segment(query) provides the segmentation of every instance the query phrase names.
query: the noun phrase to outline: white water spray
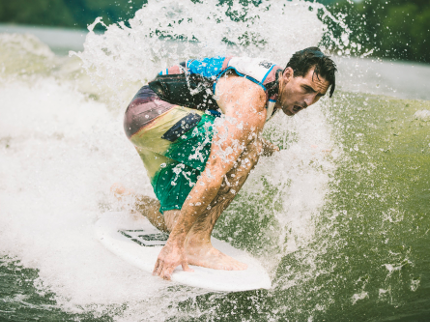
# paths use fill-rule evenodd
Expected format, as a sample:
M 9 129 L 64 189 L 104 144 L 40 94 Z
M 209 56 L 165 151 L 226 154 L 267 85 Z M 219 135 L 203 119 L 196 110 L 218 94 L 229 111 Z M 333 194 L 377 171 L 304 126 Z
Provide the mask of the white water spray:
M 102 35 L 94 33 L 91 26 L 84 52 L 78 54 L 92 81 L 93 86 L 82 86 L 88 77 L 76 71 L 76 65 L 57 59 L 40 47 L 34 47 L 34 40 L 20 40 L 28 53 L 20 60 L 37 62 L 37 70 L 30 77 L 16 68 L 3 74 L 0 89 L 1 110 L 0 127 L 0 238 L 1 252 L 17 258 L 27 267 L 39 269 L 40 285 L 54 291 L 61 306 L 74 312 L 87 309 L 103 312 L 113 305 L 127 303 L 128 308 L 116 319 L 134 321 L 151 317 L 152 321 L 162 321 L 178 313 L 170 305 L 204 292 L 170 285 L 130 267 L 108 252 L 95 240 L 93 227 L 103 210 L 116 209 L 114 198 L 108 194 L 111 183 L 122 181 L 140 193 L 154 196 L 139 157 L 124 135 L 122 128 L 123 110 L 137 89 L 162 69 L 188 58 L 214 55 L 237 54 L 265 57 L 284 66 L 294 51 L 319 43 L 324 27 L 306 2 L 278 2 L 256 8 L 251 6 L 247 9 L 248 21 L 236 22 L 225 16 L 226 7 L 208 3 L 202 4 L 150 1 L 148 5 L 138 11 L 127 28 L 124 24 L 107 26 L 107 31 Z M 324 202 L 328 180 L 327 173 L 309 165 L 322 164 L 327 170 L 332 166 L 323 151 L 331 148 L 330 131 L 321 108 L 317 105 L 293 118 L 279 117 L 268 126 L 278 132 L 279 143 L 289 134 L 296 137 L 288 150 L 282 151 L 272 159 L 262 159 L 244 191 L 255 189 L 259 175 L 265 174 L 274 184 L 286 190 L 283 212 L 275 214 L 282 227 L 290 227 L 286 252 L 292 251 L 312 238 L 311 217 Z M 231 8 L 239 16 L 246 10 L 238 5 Z M 266 265 L 272 270 L 283 253 Z M 164 40 L 157 37 L 157 32 L 164 34 Z M 189 41 L 177 41 L 179 36 Z

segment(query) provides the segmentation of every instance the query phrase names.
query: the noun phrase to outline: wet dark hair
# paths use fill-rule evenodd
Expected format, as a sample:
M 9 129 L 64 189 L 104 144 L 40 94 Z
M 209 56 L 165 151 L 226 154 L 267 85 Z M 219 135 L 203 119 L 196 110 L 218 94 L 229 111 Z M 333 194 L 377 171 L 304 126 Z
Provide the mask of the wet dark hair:
M 317 47 L 308 47 L 293 54 L 293 55 L 285 68 L 291 67 L 294 71 L 294 77 L 300 76 L 304 77 L 312 67 L 315 67 L 314 74 L 318 77 L 319 75 L 327 80 L 330 84 L 330 96 L 331 98 L 335 89 L 335 73 L 337 70 L 336 66 L 334 62 L 331 58 L 327 56 Z

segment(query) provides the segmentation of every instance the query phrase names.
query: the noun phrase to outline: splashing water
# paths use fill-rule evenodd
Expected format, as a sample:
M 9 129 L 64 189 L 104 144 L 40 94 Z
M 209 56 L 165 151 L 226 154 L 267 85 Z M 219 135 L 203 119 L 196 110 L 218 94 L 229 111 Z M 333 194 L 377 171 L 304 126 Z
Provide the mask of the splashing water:
M 298 1 L 288 2 L 273 2 L 256 7 L 252 5 L 244 7 L 238 4 L 229 8 L 226 4 L 220 5 L 214 1 L 202 4 L 186 1 L 179 3 L 175 1 L 151 1 L 136 13 L 135 17 L 129 21 L 130 28 L 123 23 L 106 26 L 98 19 L 90 26 L 84 52 L 77 54 L 82 60 L 84 68 L 91 70 L 91 74 L 97 84 L 113 94 L 114 102 L 124 106 L 128 101 L 131 93 L 125 91 L 129 84 L 144 84 L 161 70 L 181 61 L 191 58 L 230 54 L 257 57 L 263 56 L 282 65 L 286 64 L 290 56 L 297 50 L 318 44 L 324 32 L 324 26 L 314 13 L 309 11 L 310 3 Z M 98 22 L 107 28 L 106 32 L 102 35 L 94 33 L 93 29 Z M 322 7 L 317 4 L 311 4 L 315 7 Z M 230 12 L 230 17 L 225 14 Z
M 425 204 L 417 199 L 416 208 L 406 208 L 400 197 L 401 179 L 386 181 L 400 169 L 380 158 L 393 158 L 404 142 L 412 146 L 412 135 L 420 138 L 419 157 L 409 151 L 411 165 L 401 168 L 405 177 L 414 177 L 415 187 L 425 186 L 425 171 L 419 176 L 414 169 L 424 169 L 429 151 L 427 103 L 389 101 L 384 97 L 370 97 L 339 92 L 334 102 L 324 100 L 292 118 L 280 115 L 266 125 L 264 135 L 283 149 L 273 158 L 262 158 L 239 195 L 217 224 L 213 235 L 247 251 L 260 259 L 273 278 L 273 290 L 226 294 L 193 289 L 161 281 L 124 263 L 101 246 L 94 237 L 93 225 L 103 212 L 122 207 L 108 192 L 111 184 L 120 181 L 142 194 L 154 196 L 140 159 L 122 131 L 123 111 L 135 92 L 162 69 L 189 58 L 229 54 L 265 57 L 284 66 L 294 51 L 318 44 L 327 30 L 316 13 L 325 8 L 320 4 L 297 1 L 287 2 L 263 2 L 259 6 L 165 1 L 149 1 L 129 22 L 109 25 L 103 35 L 93 32 L 95 25 L 104 23 L 98 19 L 90 27 L 83 51 L 64 58 L 55 56 L 46 46 L 30 36 L 0 34 L 0 98 L 2 102 L 0 124 L 0 251 L 3 256 L 1 271 L 23 271 L 35 291 L 2 297 L 8 308 L 0 314 L 23 314 L 22 320 L 29 318 L 26 310 L 32 306 L 47 316 L 57 309 L 64 319 L 111 319 L 119 321 L 234 320 L 239 316 L 247 320 L 348 320 L 364 304 L 361 316 L 368 314 L 367 303 L 378 303 L 388 311 L 401 304 L 401 294 L 422 294 L 426 270 L 416 271 L 420 266 L 415 249 L 421 249 L 414 239 L 400 244 L 397 238 L 403 230 L 412 229 L 411 236 L 429 237 L 420 218 Z M 414 189 L 403 190 L 403 198 L 412 198 Z M 36 295 L 43 299 L 38 304 L 32 300 Z M 366 195 L 366 199 L 353 200 L 359 195 Z M 367 235 L 367 242 L 360 238 L 360 233 Z M 374 259 L 367 263 L 363 254 Z

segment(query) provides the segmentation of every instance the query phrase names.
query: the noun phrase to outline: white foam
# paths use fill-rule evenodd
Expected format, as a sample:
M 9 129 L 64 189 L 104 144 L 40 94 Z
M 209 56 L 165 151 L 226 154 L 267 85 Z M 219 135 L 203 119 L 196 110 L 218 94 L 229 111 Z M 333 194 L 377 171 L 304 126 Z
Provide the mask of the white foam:
M 301 112 L 293 117 L 288 117 L 284 115 L 279 115 L 276 120 L 268 124 L 269 130 L 277 134 L 273 136 L 275 143 L 280 144 L 287 136 L 290 142 L 289 147 L 270 158 L 262 158 L 251 178 L 258 182 L 262 174 L 272 185 L 279 188 L 279 196 L 283 201 L 283 211 L 276 214 L 276 218 L 285 230 L 281 233 L 277 232 L 281 246 L 287 236 L 287 243 L 283 253 L 278 255 L 281 257 L 288 253 L 296 251 L 299 247 L 307 245 L 314 237 L 313 223 L 325 202 L 325 198 L 329 190 L 328 185 L 330 181 L 329 176 L 335 168 L 334 160 L 338 158 L 339 152 L 331 139 L 331 129 L 327 120 L 327 111 L 323 109 L 323 104 L 319 103 Z M 255 190 L 262 189 L 255 181 L 256 186 Z M 247 185 L 248 189 L 254 189 Z M 277 143 L 275 137 L 279 138 Z
M 426 120 L 430 120 L 430 111 L 425 109 L 424 110 L 420 110 L 414 113 L 414 115 L 417 119 Z
M 298 1 L 271 4 L 268 10 L 250 8 L 250 15 L 258 16 L 254 22 L 234 23 L 224 16 L 225 7 L 219 7 L 214 4 L 180 3 L 170 0 L 166 2 L 150 1 L 130 22 L 131 28 L 111 24 L 104 35 L 88 34 L 84 52 L 79 54 L 92 78 L 94 87 L 90 92 L 100 97 L 99 101 L 90 100 L 83 94 L 87 89 L 80 85 L 84 77 L 76 73 L 76 64 L 70 71 L 66 68 L 60 73 L 52 73 L 50 61 L 52 55 L 43 51 L 41 55 L 46 58 L 39 74 L 30 81 L 8 79 L 0 84 L 0 211 L 0 251 L 21 260 L 24 266 L 39 269 L 39 286 L 54 291 L 61 306 L 73 312 L 88 308 L 102 312 L 109 309 L 109 305 L 127 303 L 127 308 L 116 320 L 127 321 L 145 320 L 162 321 L 179 313 L 173 303 L 201 294 L 199 290 L 172 286 L 127 265 L 111 254 L 95 240 L 93 226 L 103 209 L 116 207 L 115 200 L 107 193 L 111 184 L 119 180 L 140 193 L 154 196 L 140 159 L 122 131 L 122 117 L 125 107 L 138 88 L 161 69 L 191 56 L 233 53 L 246 53 L 250 56 L 262 56 L 284 65 L 293 51 L 319 43 L 324 26 L 308 8 L 310 4 Z M 284 210 L 276 215 L 281 225 L 290 229 L 286 253 L 305 243 L 313 237 L 311 216 L 317 214 L 327 192 L 328 174 L 313 165 L 322 165 L 328 172 L 331 164 L 322 150 L 331 149 L 330 132 L 323 112 L 316 106 L 292 118 L 277 117 L 275 129 L 279 132 L 279 141 L 286 140 L 287 134 L 297 137 L 288 150 L 282 151 L 275 157 L 263 159 L 247 184 L 249 190 L 263 173 L 282 191 Z M 175 21 L 175 33 L 199 39 L 198 43 L 178 44 L 149 37 L 156 25 L 168 31 L 167 23 Z M 220 41 L 225 37 L 240 44 L 239 38 L 246 32 L 266 40 L 264 45 L 228 47 Z M 61 70 L 66 62 L 55 61 Z M 183 25 L 178 23 L 177 17 L 184 18 Z M 221 23 L 214 23 L 215 17 L 221 19 Z M 285 253 L 274 259 L 275 264 Z M 278 242 L 284 246 L 282 237 Z
M 317 8 L 323 8 L 321 4 L 313 3 L 314 11 L 309 11 L 310 3 L 295 0 L 291 2 L 274 2 L 267 6 L 267 10 L 262 4 L 260 7 L 248 6 L 248 17 L 253 18 L 245 22 L 234 22 L 225 15 L 227 7 L 219 5 L 217 1 L 210 1 L 203 3 L 194 3 L 190 1 L 179 2 L 172 0 L 161 2 L 149 1 L 147 5 L 136 13 L 135 17 L 129 21 L 130 29 L 123 24 L 107 26 L 107 31 L 102 35 L 93 32 L 94 25 L 90 26 L 84 47 L 84 52 L 76 54 L 83 60 L 85 69 L 90 70 L 94 81 L 100 85 L 116 104 L 125 104 L 140 86 L 155 77 L 158 72 L 174 64 L 190 58 L 229 54 L 246 55 L 252 57 L 264 57 L 284 66 L 295 51 L 318 44 L 324 32 L 324 26 L 317 16 Z M 176 40 L 180 36 L 193 42 L 174 42 L 166 40 L 159 40 L 156 31 Z M 244 12 L 244 8 L 238 4 L 232 8 L 240 14 Z M 132 92 L 125 91 L 128 84 L 136 84 Z M 261 42 L 245 41 L 247 37 L 261 40 Z M 226 46 L 225 39 L 235 44 L 234 46 Z
M 367 299 L 365 298 L 369 298 L 369 296 L 367 292 L 363 291 L 362 291 L 359 293 L 354 294 L 351 298 L 352 304 L 354 305 L 358 302 L 356 301 Z
M 1 105 L 0 136 L 1 140 L 0 197 L 1 210 L 0 223 L 0 241 L 2 252 L 18 257 L 26 267 L 38 268 L 41 281 L 69 305 L 122 303 L 129 300 L 138 301 L 147 299 L 167 286 L 163 283 L 125 264 L 105 250 L 94 238 L 93 225 L 101 213 L 101 205 L 112 206 L 112 201 L 107 193 L 111 184 L 131 171 L 140 185 L 140 190 L 147 194 L 152 194 L 139 158 L 123 134 L 120 118 L 112 116 L 104 105 L 93 101 L 86 101 L 83 95 L 50 79 L 45 79 L 30 87 L 22 83 L 12 83 L 0 89 L 0 100 L 6 103 Z

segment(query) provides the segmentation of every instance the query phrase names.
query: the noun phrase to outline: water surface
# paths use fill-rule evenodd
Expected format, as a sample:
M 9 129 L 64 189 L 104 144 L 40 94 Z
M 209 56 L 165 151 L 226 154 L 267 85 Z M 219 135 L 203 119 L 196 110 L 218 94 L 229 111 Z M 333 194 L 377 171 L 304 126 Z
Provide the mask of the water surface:
M 53 53 L 47 43 L 30 34 L 0 34 L 0 110 L 0 255 L 0 321 L 219 321 L 425 321 L 430 317 L 429 270 L 430 221 L 428 217 L 430 194 L 430 104 L 427 91 L 422 85 L 428 74 L 426 66 L 335 57 L 340 67 L 339 89 L 332 100 L 327 98 L 292 118 L 280 115 L 266 125 L 265 136 L 283 148 L 275 157 L 262 159 L 233 204 L 217 223 L 214 235 L 250 253 L 261 261 L 272 278 L 272 289 L 233 293 L 215 293 L 161 281 L 123 262 L 106 250 L 94 237 L 94 224 L 104 211 L 117 210 L 123 207 L 108 193 L 111 183 L 120 181 L 140 193 L 154 196 L 140 159 L 122 131 L 122 117 L 125 107 L 137 89 L 161 69 L 184 58 L 228 53 L 264 56 L 283 64 L 294 51 L 318 43 L 325 27 L 307 5 L 297 1 L 275 4 L 267 11 L 258 8 L 250 13 L 259 17 L 248 23 L 233 22 L 224 17 L 225 8 L 206 4 L 149 3 L 130 22 L 130 28 L 111 24 L 103 35 L 90 32 L 86 35 L 85 50 L 70 57 Z M 165 41 L 176 33 L 190 42 Z M 153 36 L 156 23 L 164 34 L 163 40 Z M 394 68 L 409 78 L 392 76 Z M 275 27 L 272 21 L 278 21 L 284 28 Z M 248 44 L 241 40 L 253 38 Z

